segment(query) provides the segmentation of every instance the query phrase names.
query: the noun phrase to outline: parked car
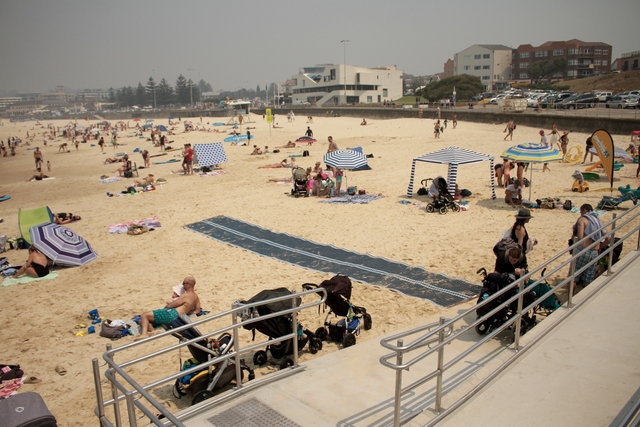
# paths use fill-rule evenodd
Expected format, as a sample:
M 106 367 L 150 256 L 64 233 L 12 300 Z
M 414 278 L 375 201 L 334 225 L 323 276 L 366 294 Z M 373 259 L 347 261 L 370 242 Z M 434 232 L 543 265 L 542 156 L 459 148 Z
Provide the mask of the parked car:
M 601 92 L 596 92 L 597 97 L 598 95 L 599 102 L 605 102 L 609 100 L 613 95 L 612 92 L 606 91 L 599 91 Z
M 541 103 L 542 108 L 554 108 L 557 103 L 575 94 L 576 93 L 570 92 L 563 92 L 556 94 L 551 94 L 544 98 Z
M 638 98 L 633 96 L 625 95 L 615 96 L 610 99 L 610 100 L 606 102 L 606 108 L 618 108 L 620 109 L 625 108 L 636 108 L 638 104 Z
M 498 100 L 503 99 L 507 97 L 507 94 L 499 94 L 493 98 L 490 99 L 489 104 L 498 104 Z
M 564 99 L 556 104 L 556 107 L 562 109 L 569 109 L 592 108 L 598 103 L 598 98 L 595 94 L 589 93 L 584 93 L 579 95 L 574 95 Z
M 541 100 L 545 97 L 549 95 L 545 93 L 535 93 L 528 97 L 527 100 L 527 106 L 533 108 L 537 108 L 538 106 L 538 100 L 543 101 Z

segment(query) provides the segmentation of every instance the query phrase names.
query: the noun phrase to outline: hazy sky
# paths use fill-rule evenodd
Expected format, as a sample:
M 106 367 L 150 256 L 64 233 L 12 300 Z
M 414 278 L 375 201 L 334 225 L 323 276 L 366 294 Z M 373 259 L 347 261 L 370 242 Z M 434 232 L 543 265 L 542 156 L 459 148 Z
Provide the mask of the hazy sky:
M 328 63 L 343 64 L 344 49 L 341 40 L 346 39 L 346 59 L 348 64 L 366 67 L 396 65 L 407 73 L 421 75 L 441 72 L 445 61 L 456 53 L 474 44 L 501 44 L 515 48 L 521 44 L 539 45 L 550 40 L 601 41 L 612 45 L 614 58 L 640 48 L 638 21 L 640 17 L 640 0 L 455 0 L 443 1 L 421 0 L 264 1 L 166 0 L 0 0 L 0 91 L 53 91 L 58 84 L 70 88 L 102 88 L 143 85 L 152 74 L 157 81 L 165 77 L 173 86 L 179 74 L 197 81 L 203 78 L 215 91 L 262 87 L 267 83 L 286 81 L 302 67 Z

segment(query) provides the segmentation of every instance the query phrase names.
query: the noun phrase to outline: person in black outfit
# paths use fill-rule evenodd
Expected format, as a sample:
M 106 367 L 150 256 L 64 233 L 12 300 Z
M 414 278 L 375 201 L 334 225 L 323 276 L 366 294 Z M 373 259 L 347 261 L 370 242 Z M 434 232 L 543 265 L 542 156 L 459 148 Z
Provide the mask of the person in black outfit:
M 305 135 L 309 137 L 313 137 L 313 131 L 309 128 L 311 127 L 308 127 L 306 132 Z

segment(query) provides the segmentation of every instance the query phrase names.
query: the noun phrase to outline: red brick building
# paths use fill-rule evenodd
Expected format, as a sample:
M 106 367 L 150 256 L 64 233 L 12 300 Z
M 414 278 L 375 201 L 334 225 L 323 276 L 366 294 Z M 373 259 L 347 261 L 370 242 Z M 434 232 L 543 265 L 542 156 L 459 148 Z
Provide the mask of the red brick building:
M 443 78 L 453 77 L 454 75 L 454 62 L 452 59 L 448 59 L 444 64 L 444 69 Z
M 531 81 L 526 69 L 535 62 L 546 60 L 552 63 L 554 59 L 563 58 L 567 61 L 566 69 L 551 76 L 553 80 L 572 79 L 606 74 L 610 72 L 612 61 L 612 46 L 605 43 L 599 42 L 585 42 L 575 39 L 567 41 L 549 41 L 536 48 L 528 44 L 519 46 L 513 53 L 512 70 L 513 80 L 522 82 Z

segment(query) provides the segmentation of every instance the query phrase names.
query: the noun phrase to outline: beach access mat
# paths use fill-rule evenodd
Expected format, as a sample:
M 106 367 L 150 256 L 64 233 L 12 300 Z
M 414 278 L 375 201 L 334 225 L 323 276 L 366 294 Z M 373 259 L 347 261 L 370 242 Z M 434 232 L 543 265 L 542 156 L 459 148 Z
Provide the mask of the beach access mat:
M 406 264 L 317 243 L 284 233 L 278 233 L 227 216 L 218 216 L 184 226 L 189 230 L 199 233 L 211 238 L 255 253 L 259 255 L 273 258 L 308 269 L 334 275 L 341 274 L 361 282 L 389 288 L 406 295 L 429 300 L 438 305 L 446 307 L 472 298 L 478 294 L 481 288 L 479 285 L 460 279 L 451 278 L 442 274 L 431 273 L 420 267 L 413 267 Z

